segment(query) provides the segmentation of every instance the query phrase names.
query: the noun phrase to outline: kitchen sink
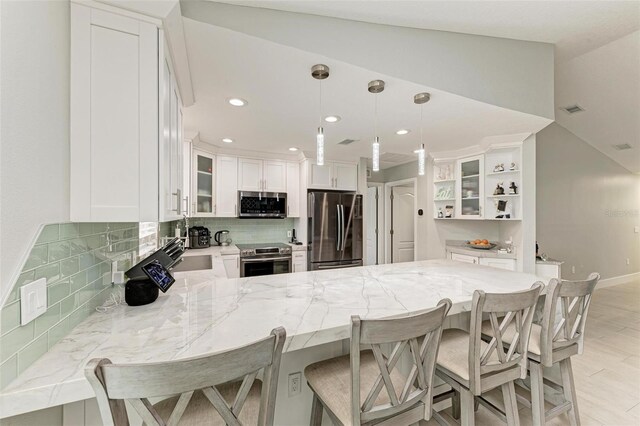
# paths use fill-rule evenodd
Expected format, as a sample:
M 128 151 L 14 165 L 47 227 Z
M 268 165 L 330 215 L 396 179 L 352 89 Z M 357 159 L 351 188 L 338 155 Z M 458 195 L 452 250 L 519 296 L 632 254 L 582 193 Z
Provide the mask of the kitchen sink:
M 182 257 L 183 261 L 173 268 L 172 267 L 172 272 L 180 272 L 200 270 L 208 270 L 212 269 L 212 257 L 209 255 L 199 255 L 197 256 L 186 256 Z

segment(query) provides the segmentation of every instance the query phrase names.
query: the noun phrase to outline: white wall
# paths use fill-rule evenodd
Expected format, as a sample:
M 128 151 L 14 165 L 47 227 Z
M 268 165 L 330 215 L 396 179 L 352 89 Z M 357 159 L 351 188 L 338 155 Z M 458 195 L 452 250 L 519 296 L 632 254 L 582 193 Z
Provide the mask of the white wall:
M 69 221 L 69 3 L 65 1 L 3 1 L 0 25 L 1 39 L 1 66 L 0 91 L 2 98 L 0 117 L 0 190 L 3 202 L 0 211 L 0 301 L 4 299 L 12 286 L 14 276 L 21 268 L 23 259 L 31 245 L 41 224 Z
M 436 31 L 397 27 L 303 14 L 209 2 L 181 2 L 183 16 L 234 30 L 353 64 L 372 71 L 372 79 L 377 72 L 495 105 L 548 118 L 554 118 L 553 89 L 554 46 L 550 44 Z
M 560 125 L 554 123 L 537 134 L 537 239 L 541 251 L 554 258 L 565 261 L 561 272 L 565 279 L 584 278 L 591 272 L 599 272 L 603 278 L 608 278 L 640 272 L 640 233 L 634 233 L 634 226 L 640 226 L 640 175 L 633 174 Z M 577 271 L 574 275 L 571 271 L 573 265 Z M 628 155 L 639 155 L 632 151 Z M 631 265 L 625 264 L 628 258 Z

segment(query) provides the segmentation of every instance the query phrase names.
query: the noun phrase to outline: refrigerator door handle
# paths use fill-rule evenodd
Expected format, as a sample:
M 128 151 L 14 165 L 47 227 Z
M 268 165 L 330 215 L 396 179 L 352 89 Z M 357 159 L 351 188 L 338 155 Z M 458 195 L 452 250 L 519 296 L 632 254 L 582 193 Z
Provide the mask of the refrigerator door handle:
M 336 205 L 337 224 L 336 229 L 336 250 L 340 252 L 341 245 L 342 229 L 342 225 L 340 211 L 340 205 Z
M 341 251 L 344 252 L 346 244 L 345 235 L 345 226 L 344 209 L 344 205 L 340 204 L 341 216 L 341 224 L 342 234 L 341 241 L 342 245 L 341 247 Z

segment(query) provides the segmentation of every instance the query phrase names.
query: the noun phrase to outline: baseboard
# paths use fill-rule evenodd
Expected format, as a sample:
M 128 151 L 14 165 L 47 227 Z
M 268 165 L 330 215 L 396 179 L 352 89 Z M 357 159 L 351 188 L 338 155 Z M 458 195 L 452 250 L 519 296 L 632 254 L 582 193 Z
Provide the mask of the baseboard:
M 640 280 L 640 272 L 624 275 L 603 279 L 599 281 L 596 288 L 599 289 L 618 285 L 638 280 Z

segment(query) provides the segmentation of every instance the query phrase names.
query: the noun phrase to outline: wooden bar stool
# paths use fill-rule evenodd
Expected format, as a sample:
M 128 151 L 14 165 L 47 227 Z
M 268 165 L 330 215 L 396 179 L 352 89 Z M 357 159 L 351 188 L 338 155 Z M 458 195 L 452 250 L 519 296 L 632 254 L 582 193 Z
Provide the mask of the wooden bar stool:
M 191 426 L 204 425 L 236 425 L 247 424 L 264 426 L 273 425 L 280 361 L 286 334 L 282 327 L 273 330 L 270 336 L 245 346 L 216 354 L 174 361 L 154 363 L 114 365 L 106 358 L 90 360 L 85 368 L 85 375 L 95 392 L 104 426 L 129 426 L 125 401 L 134 408 L 148 426 L 182 425 Z M 158 397 L 180 394 L 152 405 L 147 398 Z M 255 378 L 263 370 L 263 384 Z
M 337 425 L 386 424 L 408 424 L 430 419 L 432 410 L 432 386 L 435 363 L 442 331 L 442 324 L 451 306 L 451 300 L 443 299 L 438 303 L 437 307 L 425 313 L 404 318 L 373 320 L 362 320 L 357 316 L 352 316 L 351 354 L 309 365 L 305 370 L 306 381 L 314 394 L 310 425 L 321 425 L 323 410 L 326 410 L 333 423 Z M 404 353 L 409 355 L 411 368 L 407 378 L 395 368 Z M 393 345 L 393 349 L 387 358 L 383 353 L 382 345 Z
M 460 410 L 461 424 L 465 426 L 475 424 L 475 407 L 476 400 L 510 425 L 519 425 L 519 419 L 514 384 L 514 380 L 526 377 L 527 350 L 534 311 L 543 283 L 537 282 L 528 290 L 511 293 L 487 294 L 479 290 L 474 291 L 471 310 L 470 330 L 448 329 L 443 331 L 436 369 L 436 375 L 450 385 L 454 391 L 454 412 Z M 505 408 L 505 413 L 481 397 L 481 394 L 501 386 Z M 488 314 L 494 336 L 488 344 L 481 340 L 481 331 L 483 314 Z M 511 326 L 517 331 L 509 344 L 504 343 L 503 335 Z
M 528 353 L 531 384 L 531 404 L 534 426 L 543 425 L 552 418 L 567 411 L 571 426 L 580 425 L 579 413 L 570 356 L 583 353 L 585 325 L 593 291 L 600 278 L 599 274 L 593 272 L 586 280 L 580 281 L 551 280 L 546 291 L 541 325 L 533 324 Z M 565 401 L 546 412 L 545 408 L 544 384 L 562 391 Z M 556 384 L 543 378 L 543 367 L 550 367 L 559 363 L 562 384 Z M 485 321 L 483 332 L 488 335 L 493 335 Z M 514 336 L 512 331 L 502 339 L 508 341 Z

